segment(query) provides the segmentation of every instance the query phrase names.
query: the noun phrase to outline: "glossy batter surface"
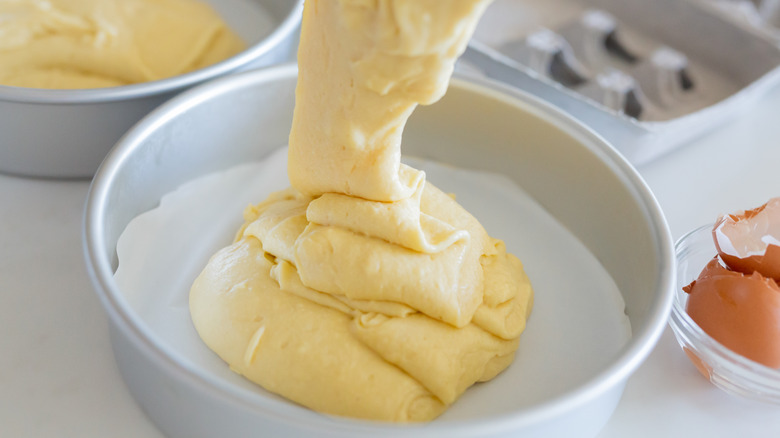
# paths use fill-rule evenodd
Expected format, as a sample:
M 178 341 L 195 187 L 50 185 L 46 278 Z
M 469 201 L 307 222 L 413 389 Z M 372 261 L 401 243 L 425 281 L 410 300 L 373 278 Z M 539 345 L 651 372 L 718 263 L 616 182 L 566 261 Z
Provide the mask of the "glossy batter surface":
M 232 32 L 210 6 L 196 0 L 2 0 L 0 4 L 0 85 L 36 88 L 71 89 L 111 87 L 162 79 L 195 70 L 223 60 L 245 49 L 245 43 Z

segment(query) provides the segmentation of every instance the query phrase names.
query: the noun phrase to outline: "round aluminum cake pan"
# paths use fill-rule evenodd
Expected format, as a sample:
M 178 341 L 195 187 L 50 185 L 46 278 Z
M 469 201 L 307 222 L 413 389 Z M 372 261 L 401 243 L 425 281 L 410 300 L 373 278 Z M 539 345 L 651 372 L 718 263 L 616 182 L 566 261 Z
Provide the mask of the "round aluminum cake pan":
M 628 378 L 652 350 L 666 323 L 673 295 L 674 258 L 669 230 L 656 200 L 636 171 L 604 140 L 557 109 L 522 92 L 480 79 L 454 79 L 442 102 L 418 110 L 409 122 L 404 138 L 404 153 L 422 157 L 433 157 L 456 166 L 500 172 L 512 178 L 582 241 L 610 274 L 623 296 L 634 336 L 604 368 L 577 387 L 545 403 L 482 420 L 438 421 L 420 426 L 400 426 L 321 416 L 266 393 L 232 386 L 175 355 L 130 308 L 113 276 L 117 266 L 116 247 L 118 237 L 132 218 L 157 206 L 162 196 L 190 179 L 264 157 L 287 141 L 291 124 L 297 70 L 292 66 L 281 66 L 224 78 L 186 92 L 154 111 L 123 137 L 98 170 L 89 193 L 85 215 L 85 257 L 93 283 L 109 317 L 111 336 L 118 365 L 131 393 L 158 427 L 171 437 L 328 436 L 499 437 L 595 436 L 613 413 Z
M 294 54 L 303 0 L 206 0 L 222 17 L 250 45 L 246 50 L 224 61 L 193 72 L 157 81 L 102 89 L 59 90 L 21 88 L 0 85 L 0 172 L 18 175 L 55 178 L 90 178 L 109 150 L 128 129 L 153 109 L 183 90 L 208 80 L 233 72 L 288 61 Z M 270 21 L 269 26 L 261 26 L 253 20 L 257 18 L 259 13 Z

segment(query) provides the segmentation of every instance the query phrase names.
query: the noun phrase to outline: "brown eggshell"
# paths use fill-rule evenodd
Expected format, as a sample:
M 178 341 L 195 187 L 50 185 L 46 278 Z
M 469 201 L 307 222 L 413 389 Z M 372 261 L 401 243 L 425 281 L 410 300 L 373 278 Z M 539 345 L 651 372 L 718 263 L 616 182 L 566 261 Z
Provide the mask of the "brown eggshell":
M 693 320 L 710 336 L 732 351 L 772 368 L 780 368 L 780 288 L 774 280 L 766 278 L 757 272 L 747 275 L 724 268 L 715 257 L 704 269 L 696 281 L 683 288 L 689 295 L 686 310 Z
M 716 223 L 712 232 L 715 245 L 721 258 L 727 266 L 733 270 L 749 275 L 756 271 L 767 277 L 780 281 L 780 247 L 774 244 L 762 242 L 762 238 L 768 235 L 780 240 L 780 197 L 770 200 L 760 207 L 735 214 L 721 216 Z M 739 254 L 729 254 L 723 249 L 730 246 L 744 248 L 765 248 L 763 254 L 757 255 L 743 256 Z M 729 239 L 732 245 L 727 245 L 720 239 Z
M 683 350 L 689 359 L 700 373 L 704 377 L 709 380 L 712 378 L 712 368 L 701 359 L 693 351 L 686 347 L 683 347 Z
M 749 275 L 755 272 L 759 272 L 765 277 L 774 279 L 780 282 L 780 247 L 771 244 L 767 246 L 766 253 L 762 256 L 752 256 L 745 258 L 740 258 L 723 253 L 719 251 L 719 254 L 726 265 L 733 270 Z

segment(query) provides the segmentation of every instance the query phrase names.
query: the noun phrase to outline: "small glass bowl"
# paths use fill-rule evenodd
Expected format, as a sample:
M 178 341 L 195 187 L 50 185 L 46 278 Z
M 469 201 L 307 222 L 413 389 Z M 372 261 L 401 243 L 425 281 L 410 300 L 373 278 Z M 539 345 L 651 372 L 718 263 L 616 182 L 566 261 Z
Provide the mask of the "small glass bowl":
M 683 350 L 700 372 L 719 388 L 729 393 L 761 401 L 780 405 L 780 369 L 773 369 L 746 358 L 730 350 L 705 333 L 690 317 L 685 310 L 688 296 L 682 289 L 698 277 L 702 269 L 717 253 L 711 234 L 713 224 L 697 228 L 682 237 L 674 244 L 677 262 L 677 285 L 672 308 L 670 323 L 676 338 Z

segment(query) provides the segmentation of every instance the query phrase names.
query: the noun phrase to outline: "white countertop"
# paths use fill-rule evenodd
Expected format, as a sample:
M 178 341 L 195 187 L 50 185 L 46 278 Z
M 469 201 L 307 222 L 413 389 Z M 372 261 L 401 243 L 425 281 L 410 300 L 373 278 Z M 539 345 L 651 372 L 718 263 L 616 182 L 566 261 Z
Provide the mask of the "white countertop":
M 81 241 L 82 210 L 89 183 L 82 181 L 47 181 L 0 175 L 0 437 L 162 438 L 129 395 L 113 361 L 106 318 L 89 281 L 83 261 Z M 666 215 L 675 239 L 694 227 L 712 221 L 719 213 L 755 207 L 780 193 L 780 91 L 778 87 L 730 123 L 684 147 L 639 169 L 656 195 Z M 780 434 L 780 408 L 727 396 L 704 380 L 682 354 L 668 327 L 651 356 L 630 380 L 620 405 L 600 437 L 729 437 L 733 436 L 776 437 Z

